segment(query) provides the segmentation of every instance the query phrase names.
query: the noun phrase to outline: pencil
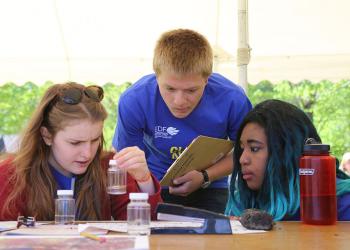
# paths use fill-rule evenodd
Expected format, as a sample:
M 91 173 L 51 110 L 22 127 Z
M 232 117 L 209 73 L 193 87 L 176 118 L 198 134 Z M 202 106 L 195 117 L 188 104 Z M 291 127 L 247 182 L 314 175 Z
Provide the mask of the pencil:
M 101 243 L 106 242 L 106 238 L 102 237 L 97 237 L 99 236 L 89 233 L 85 232 L 81 232 L 80 235 L 93 240 L 99 241 Z

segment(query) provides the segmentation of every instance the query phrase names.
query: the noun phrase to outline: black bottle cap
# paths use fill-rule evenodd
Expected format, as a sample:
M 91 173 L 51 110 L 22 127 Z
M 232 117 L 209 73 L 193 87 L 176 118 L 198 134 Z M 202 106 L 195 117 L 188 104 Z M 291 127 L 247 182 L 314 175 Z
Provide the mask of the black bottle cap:
M 314 151 L 325 152 L 329 152 L 330 150 L 330 145 L 328 144 L 323 144 L 319 142 L 312 138 L 308 138 L 305 142 L 304 149 L 304 151 Z

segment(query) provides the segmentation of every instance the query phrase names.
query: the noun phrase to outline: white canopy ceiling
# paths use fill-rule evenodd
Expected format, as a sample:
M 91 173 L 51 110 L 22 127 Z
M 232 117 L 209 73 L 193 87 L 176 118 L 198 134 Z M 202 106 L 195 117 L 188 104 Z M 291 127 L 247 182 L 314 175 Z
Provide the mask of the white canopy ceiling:
M 215 70 L 236 81 L 236 67 L 235 63 L 237 31 L 237 0 L 231 0 L 55 0 L 0 0 L 0 84 L 10 81 L 20 84 L 30 81 L 40 84 L 48 80 L 56 82 L 71 80 L 81 82 L 94 82 L 100 84 L 107 82 L 122 83 L 126 81 L 134 81 L 144 74 L 152 72 L 152 55 L 155 42 L 161 33 L 172 28 L 189 28 L 197 30 L 207 37 L 215 49 L 217 55 Z M 295 81 L 303 79 L 318 80 L 327 78 L 335 81 L 345 78 L 350 78 L 350 34 L 348 26 L 350 19 L 348 12 L 350 5 L 348 0 L 264 0 L 249 0 L 249 35 L 252 57 L 251 62 L 248 67 L 248 81 L 254 83 L 265 79 L 276 81 L 285 79 Z

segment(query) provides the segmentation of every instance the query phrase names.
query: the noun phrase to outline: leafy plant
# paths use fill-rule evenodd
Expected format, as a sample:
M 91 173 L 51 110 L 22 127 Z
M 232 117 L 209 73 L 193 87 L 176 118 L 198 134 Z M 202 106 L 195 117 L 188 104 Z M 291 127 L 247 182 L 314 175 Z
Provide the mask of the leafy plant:
M 13 83 L 7 83 L 1 86 L 0 87 L 0 135 L 13 134 L 18 134 L 25 126 L 47 88 L 53 84 L 52 82 L 47 82 L 43 85 L 39 86 L 29 82 L 22 86 L 18 86 Z M 105 122 L 104 131 L 104 135 L 106 143 L 106 148 L 110 150 L 117 118 L 117 106 L 120 94 L 132 84 L 127 82 L 121 85 L 117 85 L 112 83 L 108 83 L 103 86 L 104 90 L 105 96 L 102 102 L 104 105 L 109 115 Z
M 108 113 L 108 117 L 104 124 L 104 136 L 106 143 L 107 150 L 111 148 L 111 146 L 115 129 L 117 121 L 117 115 L 119 96 L 120 98 L 121 93 L 125 91 L 132 84 L 129 82 L 127 82 L 121 85 L 116 85 L 112 83 L 108 83 L 103 86 L 105 96 L 102 102 L 104 105 Z
M 248 85 L 247 94 L 254 106 L 264 100 L 273 98 L 283 100 L 294 104 L 306 112 L 313 121 L 324 143 L 329 143 L 331 146 L 332 154 L 336 156 L 340 159 L 343 153 L 350 150 L 350 107 L 348 103 L 350 99 L 350 80 L 346 80 L 335 83 L 326 80 L 318 83 L 313 83 L 307 80 L 295 84 L 288 81 L 283 81 L 274 85 L 268 81 L 262 81 L 256 85 Z M 6 83 L 0 87 L 0 134 L 18 134 L 25 125 L 47 88 L 54 83 L 48 82 L 43 85 L 38 86 L 31 82 L 28 82 L 22 86 L 18 86 L 13 83 Z M 109 115 L 105 122 L 104 133 L 107 149 L 110 149 L 117 120 L 117 113 L 119 97 L 131 84 L 130 81 L 120 85 L 109 83 L 103 85 L 105 96 L 102 101 Z
M 254 105 L 264 100 L 272 98 L 287 101 L 299 107 L 307 113 L 317 129 L 321 137 L 323 142 L 331 145 L 332 154 L 340 160 L 344 152 L 350 151 L 350 106 L 347 104 L 350 97 L 350 81 L 342 81 L 338 83 L 333 83 L 327 80 L 315 83 L 305 80 L 295 84 L 288 81 L 283 81 L 277 84 L 272 85 L 265 81 L 255 85 L 249 85 L 248 92 L 248 96 Z

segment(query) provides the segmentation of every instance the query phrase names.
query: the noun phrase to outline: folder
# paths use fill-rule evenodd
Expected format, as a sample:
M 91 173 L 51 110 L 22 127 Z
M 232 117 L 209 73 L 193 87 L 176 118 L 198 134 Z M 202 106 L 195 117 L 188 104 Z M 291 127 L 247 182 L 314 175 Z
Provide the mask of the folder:
M 177 177 L 181 176 L 193 170 L 197 170 L 199 171 L 207 168 L 214 164 L 220 160 L 230 152 L 233 148 L 234 143 L 230 140 L 216 138 L 205 136 L 200 135 L 194 139 L 191 143 L 181 154 L 173 163 L 169 168 L 164 176 L 160 182 L 160 186 L 168 186 L 172 185 L 172 180 Z
M 199 227 L 183 228 L 175 227 L 177 228 L 152 228 L 151 231 L 152 234 L 232 234 L 232 231 L 229 217 L 225 216 L 225 215 L 201 209 L 183 206 L 182 205 L 166 203 L 159 203 L 156 209 L 157 215 L 161 215 L 161 220 L 166 220 L 167 216 L 171 221 L 174 218 L 182 218 L 179 220 L 188 221 L 194 221 L 196 224 L 200 221 L 204 222 Z

